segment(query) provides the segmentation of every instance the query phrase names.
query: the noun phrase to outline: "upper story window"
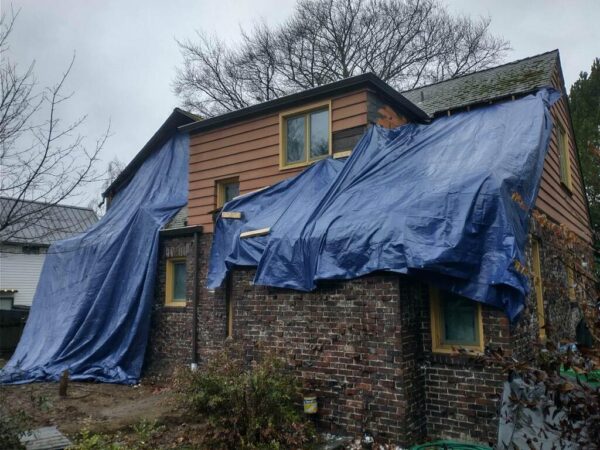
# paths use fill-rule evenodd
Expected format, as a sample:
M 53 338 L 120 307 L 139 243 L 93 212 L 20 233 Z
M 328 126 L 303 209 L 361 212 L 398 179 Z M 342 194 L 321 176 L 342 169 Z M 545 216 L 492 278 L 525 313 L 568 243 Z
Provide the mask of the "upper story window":
M 572 189 L 572 182 L 570 161 L 569 152 L 569 142 L 568 135 L 564 127 L 560 123 L 558 126 L 558 144 L 559 152 L 560 174 L 560 178 L 561 182 L 570 190 Z
M 431 288 L 430 293 L 431 326 L 432 336 L 432 351 L 437 352 L 453 352 L 455 348 L 463 348 L 479 352 L 483 352 L 483 328 L 480 304 L 464 297 L 449 292 Z
M 186 290 L 187 273 L 186 258 L 170 258 L 167 260 L 166 275 L 166 297 L 165 302 L 167 306 L 186 306 Z
M 280 168 L 302 166 L 331 154 L 331 138 L 330 101 L 301 109 L 285 112 L 280 115 Z
M 240 191 L 239 186 L 239 178 L 229 178 L 224 180 L 220 180 L 216 182 L 216 196 L 217 208 L 221 208 L 224 204 L 230 201 L 239 195 Z

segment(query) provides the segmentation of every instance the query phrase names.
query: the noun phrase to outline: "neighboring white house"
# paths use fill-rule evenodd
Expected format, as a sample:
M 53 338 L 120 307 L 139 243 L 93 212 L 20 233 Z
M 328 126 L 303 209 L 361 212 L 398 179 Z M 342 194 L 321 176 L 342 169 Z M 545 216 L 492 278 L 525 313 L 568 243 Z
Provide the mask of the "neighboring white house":
M 14 309 L 12 307 L 27 307 L 31 305 L 47 250 L 51 243 L 64 239 L 84 231 L 99 219 L 93 210 L 74 206 L 50 205 L 37 202 L 22 202 L 17 206 L 22 209 L 27 208 L 38 211 L 32 221 L 24 220 L 24 224 L 18 227 L 12 227 L 0 234 L 0 310 Z M 0 219 L 8 213 L 15 203 L 14 199 L 0 197 Z

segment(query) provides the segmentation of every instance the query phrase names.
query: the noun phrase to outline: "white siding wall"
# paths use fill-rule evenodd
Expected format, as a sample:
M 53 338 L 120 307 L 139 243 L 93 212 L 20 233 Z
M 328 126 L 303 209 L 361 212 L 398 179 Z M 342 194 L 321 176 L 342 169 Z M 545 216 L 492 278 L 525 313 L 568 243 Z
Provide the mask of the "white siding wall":
M 31 305 L 42 267 L 45 258 L 45 254 L 29 254 L 0 252 L 0 289 L 16 289 L 19 291 L 14 294 L 14 305 L 30 306 Z

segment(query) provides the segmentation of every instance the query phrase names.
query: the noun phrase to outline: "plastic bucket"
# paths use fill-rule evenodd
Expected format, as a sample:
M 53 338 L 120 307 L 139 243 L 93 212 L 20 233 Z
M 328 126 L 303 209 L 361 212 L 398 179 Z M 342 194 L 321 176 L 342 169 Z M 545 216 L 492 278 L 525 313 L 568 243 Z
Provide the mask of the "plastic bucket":
M 304 413 L 307 414 L 316 414 L 318 411 L 317 397 L 315 396 L 307 396 L 303 398 Z

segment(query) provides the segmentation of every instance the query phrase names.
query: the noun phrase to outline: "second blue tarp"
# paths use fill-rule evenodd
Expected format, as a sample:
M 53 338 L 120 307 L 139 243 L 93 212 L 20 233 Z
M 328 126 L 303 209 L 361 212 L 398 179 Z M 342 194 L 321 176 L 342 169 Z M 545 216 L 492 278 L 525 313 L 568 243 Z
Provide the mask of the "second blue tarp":
M 329 159 L 316 163 L 295 177 L 259 192 L 238 198 L 226 204 L 223 210 L 243 213 L 242 220 L 219 218 L 215 228 L 207 287 L 214 288 L 222 285 L 228 271 L 235 266 L 256 266 L 255 284 L 312 291 L 319 280 L 350 279 L 381 270 L 409 274 L 466 297 L 504 309 L 512 320 L 522 310 L 529 287 L 527 278 L 516 269 L 516 262 L 524 263 L 530 210 L 536 199 L 553 122 L 547 109 L 559 94 L 543 89 L 535 95 L 434 120 L 431 124 L 410 124 L 390 130 L 375 126 L 369 129 L 346 161 Z M 270 232 L 264 236 L 240 238 L 240 232 L 269 228 Z

